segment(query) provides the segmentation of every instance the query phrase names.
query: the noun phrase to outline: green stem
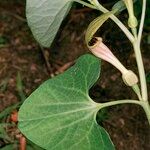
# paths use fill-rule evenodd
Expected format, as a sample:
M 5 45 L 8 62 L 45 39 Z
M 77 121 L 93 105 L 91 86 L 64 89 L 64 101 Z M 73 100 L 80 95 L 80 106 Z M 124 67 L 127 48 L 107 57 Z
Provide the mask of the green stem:
M 120 100 L 108 102 L 99 104 L 98 107 L 100 109 L 107 107 L 111 107 L 110 106 L 122 104 L 129 103 L 141 105 L 142 102 L 137 100 L 133 100 L 127 99 L 125 100 Z
M 143 101 L 142 106 L 143 108 L 147 117 L 149 123 L 150 125 L 150 106 L 148 102 L 148 101 L 144 102 Z
M 141 53 L 140 46 L 137 40 L 133 43 L 133 46 L 136 57 L 137 64 L 139 73 L 140 81 L 141 89 L 142 97 L 143 101 L 147 101 L 148 99 L 147 91 L 147 87 L 145 73 L 143 64 L 142 57 Z
M 132 43 L 133 43 L 134 39 L 134 37 L 130 32 L 125 26 L 115 15 L 111 15 L 110 17 L 120 28 L 125 34 Z M 101 11 L 104 13 L 106 13 L 110 11 L 108 10 L 100 4 L 97 0 L 93 0 L 94 5 Z
M 142 95 L 142 100 L 144 101 L 148 101 L 147 87 L 146 80 L 145 72 L 142 58 L 140 47 L 142 33 L 143 29 L 145 16 L 146 6 L 146 0 L 143 0 L 142 12 L 140 24 L 138 35 L 138 37 L 136 32 L 135 34 L 135 41 L 132 43 L 133 45 L 134 50 L 136 57 L 137 64 L 140 78 L 141 91 Z
M 142 98 L 140 89 L 138 85 L 139 84 L 136 84 L 132 86 L 133 91 L 137 94 L 139 100 L 142 101 Z
M 143 0 L 142 12 L 140 24 L 139 29 L 138 35 L 138 39 L 139 43 L 140 43 L 142 35 L 143 28 L 144 24 L 145 17 L 146 7 L 146 0 Z
M 144 110 L 146 114 L 149 124 L 150 126 L 150 107 L 148 103 L 148 101 L 143 101 L 133 100 L 128 99 L 124 100 L 120 100 L 114 101 L 103 103 L 98 104 L 97 106 L 98 110 L 103 108 L 112 106 L 122 104 L 128 104 L 126 103 L 131 104 L 136 104 L 141 106 Z

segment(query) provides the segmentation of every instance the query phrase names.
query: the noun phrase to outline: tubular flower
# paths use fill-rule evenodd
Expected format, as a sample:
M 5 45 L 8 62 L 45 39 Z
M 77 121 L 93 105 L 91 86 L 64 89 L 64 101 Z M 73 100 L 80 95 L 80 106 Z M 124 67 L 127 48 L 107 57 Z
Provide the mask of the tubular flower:
M 127 70 L 121 63 L 114 55 L 108 47 L 102 42 L 102 38 L 96 37 L 97 38 L 93 38 L 89 43 L 89 48 L 92 53 L 96 56 L 108 62 L 117 68 L 122 74 L 123 81 L 124 81 L 126 85 L 131 86 L 135 85 L 138 81 L 138 79 L 136 75 L 131 70 Z

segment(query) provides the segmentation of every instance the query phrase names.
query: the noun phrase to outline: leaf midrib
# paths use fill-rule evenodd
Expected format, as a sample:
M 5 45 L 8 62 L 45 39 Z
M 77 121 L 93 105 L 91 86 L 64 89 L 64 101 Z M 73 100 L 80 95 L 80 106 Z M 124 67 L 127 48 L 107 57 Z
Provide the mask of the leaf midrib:
M 62 114 L 62 112 L 52 115 L 43 117 L 42 115 L 42 118 L 40 117 L 41 118 L 29 119 L 25 121 L 34 121 L 41 120 L 53 117 L 57 117 L 57 116 L 71 114 L 77 112 L 88 110 L 94 109 L 95 111 L 96 106 L 92 106 L 94 107 L 88 107 L 80 109 L 79 109 L 72 111 L 63 112 Z M 21 120 L 20 121 L 20 122 L 23 121 L 25 120 Z

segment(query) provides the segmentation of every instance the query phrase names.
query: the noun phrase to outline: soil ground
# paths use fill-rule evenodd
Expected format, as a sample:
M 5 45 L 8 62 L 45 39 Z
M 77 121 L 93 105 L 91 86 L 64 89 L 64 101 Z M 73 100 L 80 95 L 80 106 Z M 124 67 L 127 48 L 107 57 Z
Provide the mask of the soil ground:
M 90 9 L 82 8 L 72 9 L 63 23 L 51 48 L 42 50 L 34 39 L 26 22 L 25 15 L 25 4 L 19 1 L 6 1 L 0 2 L 0 112 L 6 108 L 19 101 L 20 99 L 16 81 L 18 72 L 21 74 L 25 95 L 28 96 L 43 82 L 53 76 L 63 72 L 81 55 L 89 52 L 84 41 L 84 34 L 89 23 L 97 16 L 97 12 Z M 117 150 L 150 150 L 150 129 L 147 120 L 143 111 L 140 107 L 133 105 L 123 105 L 121 106 L 116 106 L 105 110 L 105 114 L 106 118 L 100 123 L 109 133 L 115 145 Z M 90 94 L 92 98 L 99 102 L 103 102 L 120 99 L 132 98 L 136 98 L 136 95 L 132 92 L 130 88 L 126 87 L 122 81 L 120 73 L 109 64 L 105 62 L 102 62 L 102 69 L 101 78 L 90 91 Z M 127 39 L 118 28 L 115 24 L 108 21 L 98 34 L 102 36 L 105 42 L 113 51 L 125 66 L 137 72 L 135 58 L 132 47 L 129 43 Z M 149 46 L 147 38 L 150 30 L 146 29 L 143 35 L 142 44 L 142 49 L 144 64 L 147 73 L 150 73 L 150 61 L 149 59 L 150 55 Z M 150 85 L 148 85 L 148 92 L 150 88 Z M 123 18 L 127 18 L 125 14 Z

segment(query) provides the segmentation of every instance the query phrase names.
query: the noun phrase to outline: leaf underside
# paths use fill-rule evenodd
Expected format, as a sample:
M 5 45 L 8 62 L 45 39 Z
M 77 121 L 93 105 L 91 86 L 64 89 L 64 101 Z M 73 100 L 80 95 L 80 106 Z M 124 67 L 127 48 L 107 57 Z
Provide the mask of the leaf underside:
M 29 96 L 20 109 L 19 114 L 19 127 L 22 133 L 29 139 L 33 142 L 45 149 L 50 150 L 113 150 L 114 147 L 106 131 L 96 123 L 95 117 L 98 110 L 97 107 L 98 104 L 91 100 L 88 94 L 88 92 L 92 85 L 96 82 L 99 77 L 100 73 L 100 61 L 95 57 L 88 54 L 83 56 L 78 59 L 75 65 L 62 74 L 50 79 L 44 83 L 34 92 Z
M 29 27 L 30 27 L 33 34 L 35 38 L 39 43 L 40 45 L 45 47 L 49 47 L 53 41 L 56 34 L 60 26 L 62 21 L 70 9 L 72 4 L 72 0 L 27 0 L 26 9 L 26 15 Z

